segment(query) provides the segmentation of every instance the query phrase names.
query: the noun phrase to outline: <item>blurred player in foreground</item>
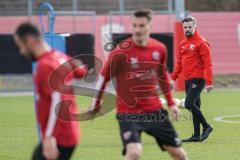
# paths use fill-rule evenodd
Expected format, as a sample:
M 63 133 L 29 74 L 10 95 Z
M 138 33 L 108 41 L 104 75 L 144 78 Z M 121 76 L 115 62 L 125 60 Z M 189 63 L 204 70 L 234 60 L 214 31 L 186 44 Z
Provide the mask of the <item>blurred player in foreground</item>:
M 107 60 L 106 60 L 98 78 L 96 90 L 99 90 L 95 99 L 89 109 L 93 116 L 100 112 L 103 107 L 101 103 L 101 99 L 103 95 L 106 84 L 111 79 L 116 79 L 116 84 L 114 80 L 117 96 L 117 119 L 119 123 L 121 137 L 123 144 L 123 153 L 126 157 L 127 160 L 140 160 L 142 150 L 141 141 L 141 133 L 145 132 L 154 138 L 162 150 L 166 150 L 175 160 L 186 160 L 187 158 L 185 151 L 181 146 L 181 141 L 178 137 L 168 117 L 167 111 L 163 109 L 157 90 L 161 89 L 167 100 L 169 108 L 174 118 L 179 117 L 180 111 L 173 101 L 169 79 L 166 69 L 167 51 L 165 45 L 149 37 L 150 35 L 152 19 L 152 13 L 148 10 L 139 10 L 134 13 L 132 19 L 132 37 L 124 41 L 125 45 L 120 46 L 111 52 Z
M 212 70 L 212 64 L 210 50 L 208 42 L 200 35 L 196 29 L 196 19 L 190 16 L 183 19 L 183 27 L 186 37 L 179 45 L 180 49 L 178 56 L 178 61 L 175 70 L 171 76 L 174 81 L 176 80 L 181 72 L 183 72 L 185 80 L 185 88 L 186 94 L 185 103 L 185 107 L 192 112 L 193 116 L 194 133 L 193 136 L 187 139 L 183 140 L 183 142 L 196 142 L 205 140 L 209 135 L 213 129 L 209 123 L 207 122 L 200 109 L 201 102 L 200 95 L 205 86 L 208 93 L 213 89 Z M 203 128 L 202 136 L 200 134 L 200 124 L 202 124 Z
M 32 160 L 69 160 L 79 140 L 79 124 L 74 121 L 63 121 L 57 118 L 57 114 L 65 114 L 64 109 L 63 111 L 61 105 L 56 112 L 56 108 L 59 103 L 64 100 L 69 100 L 73 102 L 71 106 L 71 113 L 77 113 L 77 107 L 74 96 L 61 93 L 52 89 L 49 85 L 49 80 L 50 74 L 58 68 L 62 64 L 70 59 L 67 55 L 59 52 L 51 48 L 42 38 L 37 27 L 29 23 L 23 23 L 16 29 L 15 34 L 15 40 L 20 50 L 21 54 L 27 58 L 32 61 L 37 61 L 36 68 L 34 75 L 34 81 L 36 89 L 36 102 L 37 122 L 39 126 L 40 132 L 40 142 L 37 146 L 33 154 Z M 69 63 L 64 66 L 63 72 L 58 72 L 56 77 L 52 80 L 57 87 L 61 88 L 63 83 L 59 81 L 63 79 L 64 73 L 69 73 L 73 70 L 75 63 Z M 80 67 L 72 73 L 74 74 L 69 75 L 66 81 L 69 82 L 75 77 L 79 78 L 83 77 L 86 71 L 85 67 Z

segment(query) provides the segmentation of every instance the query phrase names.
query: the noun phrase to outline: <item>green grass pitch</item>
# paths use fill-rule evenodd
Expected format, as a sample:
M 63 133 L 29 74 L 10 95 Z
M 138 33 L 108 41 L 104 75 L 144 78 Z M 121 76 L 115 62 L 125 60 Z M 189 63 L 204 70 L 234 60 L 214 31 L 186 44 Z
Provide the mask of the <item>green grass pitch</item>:
M 195 143 L 183 144 L 191 160 L 240 160 L 240 123 L 239 124 L 219 122 L 214 121 L 214 118 L 218 116 L 233 115 L 240 114 L 240 104 L 239 106 L 240 91 L 215 91 L 210 94 L 202 93 L 202 110 L 206 116 L 208 121 L 213 125 L 214 131 L 207 141 L 200 143 Z M 34 147 L 37 143 L 37 139 L 33 101 L 33 97 L 0 97 L 0 160 L 25 160 L 30 159 Z M 81 141 L 74 155 L 73 160 L 119 160 L 124 158 L 121 155 L 122 146 L 119 136 L 118 126 L 113 112 L 110 113 L 93 121 L 81 122 Z M 143 149 L 142 160 L 166 160 L 171 159 L 168 154 L 161 151 L 158 147 L 153 138 L 143 133 L 142 138 Z M 185 138 L 191 136 L 192 132 L 192 123 L 189 119 L 189 114 L 184 108 L 182 112 L 184 116 L 179 122 L 173 122 L 176 128 L 180 137 Z M 78 97 L 79 104 L 86 107 L 90 102 L 90 98 Z M 176 93 L 175 97 L 181 98 L 184 97 L 184 93 Z M 229 120 L 237 121 L 240 122 L 240 118 L 230 118 Z

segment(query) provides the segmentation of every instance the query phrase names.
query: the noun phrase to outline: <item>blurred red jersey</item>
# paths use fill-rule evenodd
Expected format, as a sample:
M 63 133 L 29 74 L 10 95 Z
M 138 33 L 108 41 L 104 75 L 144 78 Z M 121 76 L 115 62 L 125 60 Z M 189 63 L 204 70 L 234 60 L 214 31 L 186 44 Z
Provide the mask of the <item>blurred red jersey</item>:
M 65 147 L 72 146 L 77 144 L 79 139 L 79 126 L 78 122 L 74 121 L 64 121 L 58 118 L 58 114 L 63 114 L 61 110 L 62 105 L 58 111 L 56 109 L 57 105 L 62 101 L 66 100 L 70 100 L 72 103 L 71 108 L 71 112 L 77 114 L 77 105 L 74 96 L 69 94 L 63 94 L 57 91 L 53 90 L 51 86 L 49 86 L 49 78 L 52 72 L 56 70 L 59 66 L 71 58 L 67 56 L 67 55 L 54 50 L 51 51 L 43 54 L 37 59 L 36 69 L 34 75 L 35 86 L 36 96 L 36 103 L 37 121 L 40 129 L 41 139 L 47 136 L 54 136 L 56 139 L 58 144 Z M 70 82 L 75 77 L 83 77 L 87 69 L 83 68 L 79 68 L 73 72 L 71 66 L 65 66 L 65 71 L 69 70 L 68 74 L 71 72 L 65 81 L 66 82 Z M 56 84 L 59 88 L 64 85 L 60 83 L 62 78 L 63 80 L 64 73 L 59 71 L 53 81 L 56 81 Z
M 133 41 L 131 37 L 116 48 L 114 51 L 110 53 L 99 75 L 96 89 L 100 91 L 97 96 L 97 99 L 93 102 L 92 107 L 99 107 L 100 100 L 107 82 L 113 78 L 113 84 L 116 90 L 117 96 L 117 113 L 138 113 L 153 112 L 163 108 L 160 100 L 158 91 L 161 90 L 165 96 L 168 102 L 168 106 L 173 106 L 174 102 L 172 96 L 171 89 L 169 81 L 166 67 L 167 55 L 167 50 L 164 44 L 161 43 L 154 39 L 149 38 L 148 43 L 146 47 L 137 46 Z

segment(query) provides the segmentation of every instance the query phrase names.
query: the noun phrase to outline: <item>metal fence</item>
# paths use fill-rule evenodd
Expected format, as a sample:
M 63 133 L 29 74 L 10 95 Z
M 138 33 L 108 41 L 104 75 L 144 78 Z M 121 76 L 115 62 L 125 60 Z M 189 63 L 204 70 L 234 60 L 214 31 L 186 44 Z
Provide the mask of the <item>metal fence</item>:
M 37 10 L 42 2 L 49 2 L 54 6 L 55 10 L 60 11 L 66 11 L 64 10 L 71 11 L 90 11 L 88 10 L 94 11 L 98 14 L 106 14 L 111 11 L 130 11 L 141 8 L 149 8 L 155 11 L 172 11 L 176 0 L 1 0 L 0 3 L 0 16 L 24 16 L 29 15 L 29 16 L 37 14 Z
M 71 30 L 66 30 L 65 33 L 87 33 L 91 34 L 95 36 L 96 30 L 96 12 L 94 11 L 56 11 L 55 13 L 57 17 L 59 16 L 61 16 L 63 21 L 64 18 L 66 24 L 70 26 L 71 26 Z M 62 21 L 60 21 L 59 22 L 57 18 L 56 19 L 55 25 L 57 25 L 60 23 L 62 23 Z M 82 23 L 79 23 L 80 22 Z
M 72 30 L 67 30 L 66 33 L 92 33 L 94 36 L 96 29 L 96 14 L 102 14 L 108 16 L 108 23 L 111 24 L 109 28 L 112 28 L 112 23 L 117 22 L 121 24 L 122 19 L 124 21 L 121 17 L 116 18 L 116 15 L 128 15 L 134 10 L 141 8 L 148 8 L 153 10 L 157 14 L 170 14 L 181 13 L 184 9 L 184 0 L 100 0 L 36 0 L 0 0 L 0 16 L 27 16 L 31 17 L 38 14 L 38 9 L 42 2 L 49 2 L 53 5 L 57 15 L 61 17 L 66 16 L 64 23 L 60 26 L 66 25 L 72 25 Z M 31 75 L 21 74 L 23 75 L 0 75 L 0 92 L 11 91 L 29 91 L 33 89 L 33 83 Z M 81 22 L 81 26 L 77 26 L 77 22 L 80 20 Z M 58 19 L 56 19 L 56 24 L 64 22 L 62 21 L 58 23 Z M 87 27 L 84 25 L 88 25 Z

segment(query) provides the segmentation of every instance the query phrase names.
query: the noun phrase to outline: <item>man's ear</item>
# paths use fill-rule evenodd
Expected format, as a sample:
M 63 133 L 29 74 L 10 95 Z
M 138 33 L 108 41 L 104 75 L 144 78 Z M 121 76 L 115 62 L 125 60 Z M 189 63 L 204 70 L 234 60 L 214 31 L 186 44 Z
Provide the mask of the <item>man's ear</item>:
M 195 29 L 197 26 L 196 22 L 194 25 Z
M 150 24 L 150 29 L 152 29 L 153 24 L 151 20 L 149 23 L 150 23 L 149 26 Z

